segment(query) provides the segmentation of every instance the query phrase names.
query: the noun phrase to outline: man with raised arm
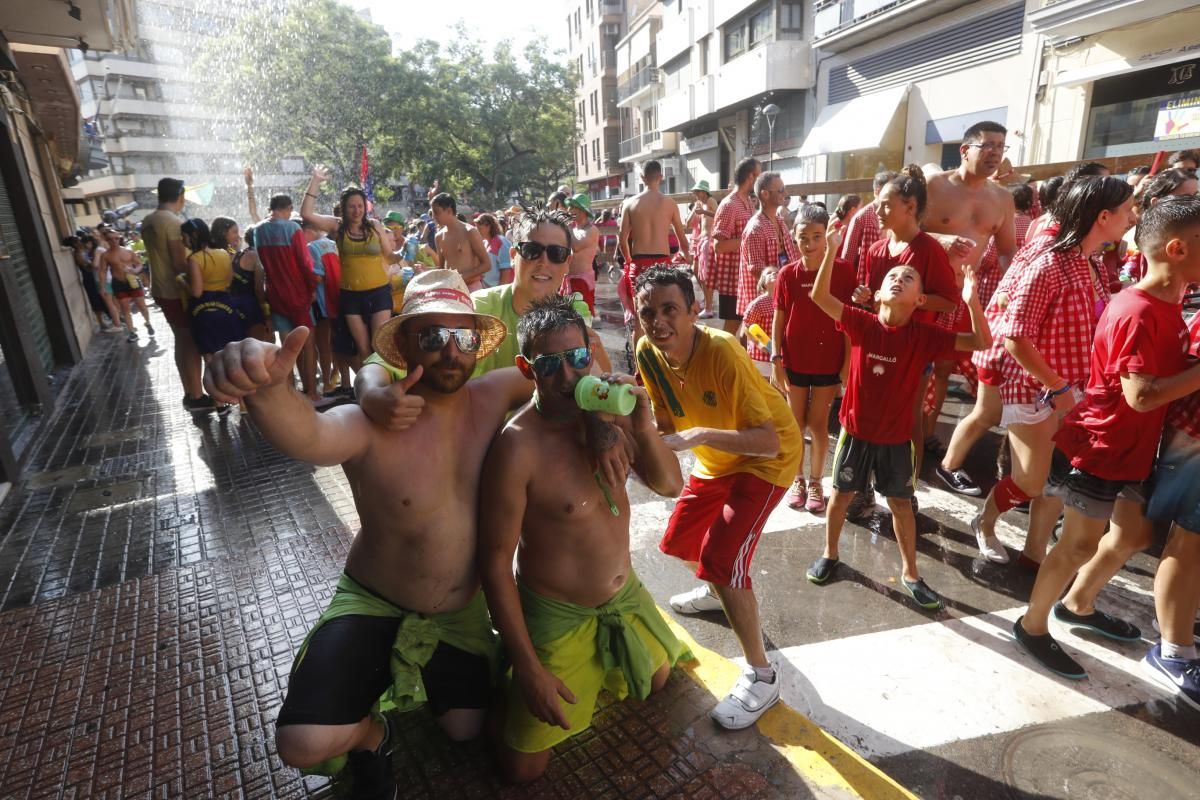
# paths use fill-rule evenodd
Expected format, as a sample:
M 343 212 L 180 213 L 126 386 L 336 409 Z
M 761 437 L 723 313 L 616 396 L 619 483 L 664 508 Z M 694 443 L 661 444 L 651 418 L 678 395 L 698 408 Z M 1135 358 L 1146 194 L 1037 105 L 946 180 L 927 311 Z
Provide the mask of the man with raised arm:
M 501 762 L 509 779 L 524 783 L 544 773 L 553 746 L 589 728 L 600 689 L 606 685 L 643 699 L 665 683 L 671 666 L 686 653 L 632 569 L 629 546 L 630 506 L 624 482 L 612 485 L 597 477 L 582 439 L 588 419 L 575 401 L 576 384 L 588 374 L 591 358 L 587 328 L 568 298 L 552 297 L 536 301 L 518 323 L 519 368 L 537 384 L 534 401 L 517 414 L 496 438 L 483 469 L 491 477 L 480 489 L 480 568 L 487 599 L 513 666 L 502 729 Z M 652 490 L 665 497 L 676 497 L 683 486 L 678 460 L 657 431 L 647 395 L 625 376 L 608 391 L 630 390 L 638 401 L 632 415 L 615 421 L 636 442 L 635 472 Z

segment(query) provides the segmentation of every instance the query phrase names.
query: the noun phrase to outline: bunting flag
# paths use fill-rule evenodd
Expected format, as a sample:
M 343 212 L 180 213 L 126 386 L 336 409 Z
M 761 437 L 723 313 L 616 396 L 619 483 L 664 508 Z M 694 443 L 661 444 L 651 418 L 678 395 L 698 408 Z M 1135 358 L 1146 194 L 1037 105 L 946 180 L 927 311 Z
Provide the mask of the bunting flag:
M 370 173 L 367 146 L 363 143 L 361 151 L 360 176 L 360 184 L 368 200 L 368 212 L 372 211 L 375 204 L 373 188 L 373 182 Z
M 214 185 L 212 181 L 208 181 L 197 185 L 184 187 L 184 196 L 186 201 L 199 206 L 206 206 L 210 204 L 213 198 L 214 192 Z

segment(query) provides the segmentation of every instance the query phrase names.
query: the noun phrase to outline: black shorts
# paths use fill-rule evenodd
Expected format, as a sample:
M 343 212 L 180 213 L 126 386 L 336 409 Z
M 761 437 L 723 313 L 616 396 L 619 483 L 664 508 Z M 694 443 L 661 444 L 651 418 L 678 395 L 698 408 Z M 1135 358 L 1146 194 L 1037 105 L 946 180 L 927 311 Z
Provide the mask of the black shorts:
M 393 308 L 391 289 L 390 283 L 386 283 L 373 289 L 360 291 L 341 289 L 339 293 L 339 316 L 351 315 L 369 317 L 378 312 L 385 311 L 391 312 Z
M 916 481 L 914 453 L 911 442 L 896 444 L 873 444 L 854 437 L 843 429 L 839 436 L 833 461 L 833 485 L 840 492 L 862 492 L 870 490 L 873 482 L 874 490 L 888 498 L 909 498 L 913 496 Z
M 736 312 L 737 300 L 737 295 L 718 294 L 718 317 L 723 320 L 734 320 L 741 321 L 742 316 Z
M 346 356 L 353 356 L 357 353 L 355 344 L 344 316 L 340 315 L 333 319 L 331 335 L 331 345 L 333 353 Z
M 328 319 L 326 315 L 321 312 L 319 304 L 315 302 L 311 304 L 311 313 L 315 324 Z
M 815 374 L 794 372 L 785 368 L 788 380 L 791 385 L 801 388 L 825 387 L 836 386 L 841 383 L 839 374 Z
M 305 656 L 290 677 L 287 695 L 276 721 L 279 726 L 299 724 L 340 725 L 355 723 L 365 718 L 392 681 L 390 666 L 391 651 L 400 623 L 398 618 L 348 615 L 331 620 L 320 627 L 309 641 Z M 490 704 L 492 697 L 491 674 L 488 661 L 440 641 L 421 673 L 431 711 L 438 717 L 452 709 L 484 709 Z
M 1077 510 L 1085 516 L 1095 519 L 1111 519 L 1117 498 L 1126 499 L 1135 502 L 1145 502 L 1145 493 L 1142 482 L 1104 479 L 1073 466 L 1067 456 L 1056 447 L 1052 457 L 1052 462 L 1045 493 L 1063 500 L 1065 504 Z

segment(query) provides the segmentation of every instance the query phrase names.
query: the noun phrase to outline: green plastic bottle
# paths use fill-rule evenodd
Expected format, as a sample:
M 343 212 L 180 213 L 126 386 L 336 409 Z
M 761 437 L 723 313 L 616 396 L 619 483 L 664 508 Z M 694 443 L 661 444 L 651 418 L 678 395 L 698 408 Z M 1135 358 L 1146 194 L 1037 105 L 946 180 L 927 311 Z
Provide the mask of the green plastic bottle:
M 624 416 L 631 415 L 637 404 L 637 398 L 631 385 L 617 383 L 611 384 L 589 374 L 580 379 L 576 385 L 575 396 L 577 406 L 586 411 L 594 411 Z

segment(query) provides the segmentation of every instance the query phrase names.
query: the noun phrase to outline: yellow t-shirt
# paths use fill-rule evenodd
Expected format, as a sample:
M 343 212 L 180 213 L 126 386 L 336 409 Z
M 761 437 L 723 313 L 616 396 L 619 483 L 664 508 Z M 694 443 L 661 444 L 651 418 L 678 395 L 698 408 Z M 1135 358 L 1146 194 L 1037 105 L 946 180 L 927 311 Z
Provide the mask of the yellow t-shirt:
M 341 271 L 340 289 L 355 291 L 373 290 L 389 284 L 382 246 L 372 226 L 366 239 L 359 241 L 354 240 L 347 234 L 342 236 L 337 242 Z
M 715 478 L 739 472 L 750 473 L 776 486 L 787 487 L 793 482 L 802 453 L 801 433 L 786 401 L 760 374 L 739 342 L 731 334 L 697 325 L 695 349 L 684 371 L 672 370 L 661 352 L 645 336 L 639 343 L 637 354 L 638 365 L 656 415 L 669 415 L 676 432 L 698 427 L 726 430 L 746 430 L 772 421 L 780 440 L 780 452 L 772 458 L 752 457 L 730 453 L 705 446 L 695 447 L 696 464 L 692 473 L 701 478 Z
M 177 299 L 181 296 L 170 254 L 169 242 L 181 240 L 182 215 L 160 207 L 142 220 L 142 238 L 144 242 L 152 276 L 152 294 L 156 297 L 168 299 Z
M 232 269 L 231 254 L 225 250 L 210 249 L 195 253 L 190 256 L 201 268 L 204 291 L 227 291 L 232 281 Z

